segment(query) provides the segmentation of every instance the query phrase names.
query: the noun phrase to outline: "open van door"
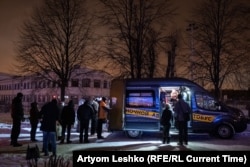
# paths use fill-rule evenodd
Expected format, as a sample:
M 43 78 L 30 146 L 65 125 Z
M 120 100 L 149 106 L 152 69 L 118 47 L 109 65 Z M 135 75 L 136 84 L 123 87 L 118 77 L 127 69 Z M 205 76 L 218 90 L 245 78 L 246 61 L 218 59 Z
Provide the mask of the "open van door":
M 109 129 L 110 131 L 115 130 L 122 130 L 124 122 L 123 123 L 124 111 L 124 103 L 125 85 L 125 80 L 113 80 L 111 84 L 110 93 L 110 107 L 112 108 L 110 112 L 109 113 Z

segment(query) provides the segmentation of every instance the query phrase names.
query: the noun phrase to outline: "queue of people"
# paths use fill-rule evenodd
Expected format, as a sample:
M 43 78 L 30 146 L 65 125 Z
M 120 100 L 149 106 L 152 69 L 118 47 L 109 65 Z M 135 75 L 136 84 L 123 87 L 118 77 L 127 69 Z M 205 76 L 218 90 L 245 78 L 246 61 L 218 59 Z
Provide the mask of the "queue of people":
M 71 129 L 75 122 L 75 118 L 76 116 L 80 124 L 79 139 L 79 143 L 89 143 L 88 137 L 89 135 L 89 129 L 91 135 L 97 134 L 97 139 L 103 139 L 102 132 L 102 124 L 107 120 L 107 115 L 110 110 L 107 106 L 105 97 L 103 97 L 101 101 L 99 101 L 90 98 L 85 100 L 83 104 L 79 106 L 76 111 L 73 101 L 74 100 L 70 100 L 67 105 L 60 107 L 58 101 L 54 99 L 47 103 L 42 106 L 40 112 L 36 101 L 32 102 L 30 107 L 29 114 L 30 115 L 29 119 L 31 128 L 30 133 L 30 138 L 31 142 L 37 142 L 36 134 L 38 127 L 39 121 L 41 124 L 40 129 L 43 133 L 43 151 L 45 156 L 48 156 L 50 151 L 51 151 L 54 156 L 56 155 L 56 142 L 58 138 L 57 126 L 61 126 L 62 128 L 60 136 L 60 143 L 63 144 L 66 138 L 66 143 L 71 143 Z M 24 111 L 22 101 L 23 95 L 22 93 L 18 93 L 12 102 L 12 106 L 11 115 L 13 122 L 11 133 L 11 142 L 10 144 L 14 147 L 18 147 L 23 145 L 18 142 L 18 138 L 21 130 L 21 122 L 25 120 L 24 117 Z M 67 131 L 67 136 L 64 135 Z M 89 126 L 91 122 L 91 126 Z
M 97 133 L 97 139 L 104 139 L 102 134 L 103 128 L 103 124 L 107 122 L 107 116 L 111 109 L 108 107 L 106 98 L 102 97 L 101 101 L 97 102 L 96 100 L 90 98 L 85 100 L 83 104 L 79 106 L 77 110 L 75 110 L 74 103 L 71 99 L 68 104 L 60 108 L 56 99 L 53 99 L 49 102 L 42 106 L 41 110 L 40 112 L 35 101 L 31 103 L 30 114 L 30 123 L 31 127 L 30 136 L 30 140 L 33 142 L 37 142 L 36 133 L 38 126 L 39 120 L 41 123 L 40 129 L 43 133 L 43 151 L 45 156 L 49 156 L 49 145 L 54 156 L 56 153 L 56 141 L 58 136 L 56 126 L 60 125 L 62 128 L 61 135 L 61 139 L 60 143 L 63 144 L 66 138 L 66 143 L 71 143 L 71 129 L 75 122 L 75 117 L 78 119 L 80 127 L 79 130 L 79 143 L 89 143 L 89 132 L 91 136 Z M 186 113 L 191 113 L 191 109 L 189 105 L 183 100 L 182 95 L 175 92 L 172 101 L 173 105 L 166 104 L 162 114 L 160 123 L 163 127 L 162 136 L 163 136 L 162 141 L 163 145 L 167 142 L 168 145 L 170 142 L 170 130 L 171 126 L 174 121 L 176 125 L 179 132 L 178 145 L 188 144 L 188 130 L 187 124 L 189 120 L 185 117 Z M 11 143 L 9 143 L 15 147 L 23 146 L 18 141 L 19 136 L 21 128 L 21 122 L 24 121 L 24 112 L 22 102 L 23 93 L 18 93 L 16 97 L 12 100 L 12 107 L 11 116 L 13 120 L 13 124 L 11 132 Z M 67 137 L 64 136 L 67 131 Z

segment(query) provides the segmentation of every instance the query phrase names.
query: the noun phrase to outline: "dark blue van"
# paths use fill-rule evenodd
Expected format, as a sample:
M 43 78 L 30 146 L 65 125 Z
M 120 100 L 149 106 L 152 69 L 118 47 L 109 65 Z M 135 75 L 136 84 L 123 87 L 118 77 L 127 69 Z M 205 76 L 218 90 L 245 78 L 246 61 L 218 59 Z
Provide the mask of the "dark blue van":
M 182 94 L 185 101 L 192 107 L 192 116 L 189 122 L 189 127 L 192 132 L 204 132 L 219 136 L 221 138 L 225 139 L 232 138 L 235 133 L 239 133 L 245 131 L 247 127 L 247 121 L 242 111 L 234 107 L 227 106 L 216 99 L 205 89 L 192 81 L 182 78 L 155 78 L 153 79 L 136 79 L 114 80 L 112 81 L 110 91 L 111 102 L 110 104 L 112 109 L 109 115 L 109 130 L 113 131 L 120 130 L 125 131 L 128 136 L 132 138 L 137 138 L 145 131 L 157 132 L 161 130 L 160 117 L 166 103 L 171 104 L 174 108 L 175 99 L 178 93 Z M 174 129 L 174 122 L 173 124 L 172 123 Z

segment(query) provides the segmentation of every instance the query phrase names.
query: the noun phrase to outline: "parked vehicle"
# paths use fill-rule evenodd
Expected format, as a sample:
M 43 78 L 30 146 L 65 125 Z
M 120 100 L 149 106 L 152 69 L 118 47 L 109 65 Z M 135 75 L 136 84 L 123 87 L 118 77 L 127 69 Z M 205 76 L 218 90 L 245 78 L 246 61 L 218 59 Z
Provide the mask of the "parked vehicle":
M 227 139 L 232 138 L 235 133 L 239 133 L 245 131 L 247 127 L 247 121 L 243 112 L 239 109 L 227 106 L 221 102 L 220 102 L 201 86 L 189 80 L 182 78 L 156 78 L 152 79 L 137 79 L 113 80 L 111 84 L 110 93 L 110 105 L 112 109 L 109 114 L 109 131 L 116 131 L 120 130 L 125 131 L 129 138 L 137 138 L 141 136 L 143 132 L 147 131 L 156 132 L 161 130 L 162 128 L 160 124 L 160 117 L 165 103 L 169 103 L 173 105 L 174 101 L 170 95 L 175 91 L 182 94 L 186 102 L 191 106 L 192 112 L 191 120 L 189 122 L 189 127 L 192 132 L 204 132 L 219 136 L 220 138 Z

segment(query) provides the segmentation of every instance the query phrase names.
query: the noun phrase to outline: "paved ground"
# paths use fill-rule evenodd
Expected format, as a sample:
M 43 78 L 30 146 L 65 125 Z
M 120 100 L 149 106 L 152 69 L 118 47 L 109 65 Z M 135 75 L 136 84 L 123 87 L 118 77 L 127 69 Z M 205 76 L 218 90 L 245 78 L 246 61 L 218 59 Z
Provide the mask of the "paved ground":
M 36 145 L 38 145 L 40 151 L 42 150 L 42 135 L 41 131 L 37 131 L 37 135 L 38 142 L 31 142 L 29 133 L 30 129 L 28 121 L 24 123 L 22 123 L 22 128 L 21 133 L 19 137 L 19 142 L 23 144 L 23 146 L 19 147 L 14 147 L 10 145 L 10 137 L 11 125 L 7 124 L 1 124 L 0 122 L 0 167 L 23 167 L 28 166 L 27 161 L 25 158 L 26 157 L 26 153 L 27 147 L 28 145 L 32 147 Z M 60 144 L 60 141 L 57 141 L 57 152 L 58 158 L 63 158 L 61 159 L 65 160 L 60 162 L 65 162 L 65 165 L 59 165 L 62 166 L 66 166 L 66 161 L 67 163 L 70 159 L 68 167 L 72 166 L 72 152 L 73 150 L 77 150 L 83 148 L 87 148 L 97 142 L 102 142 L 102 140 L 97 140 L 95 134 L 94 136 L 90 136 L 89 139 L 91 143 L 89 144 L 84 144 L 79 143 L 79 133 L 76 132 L 76 129 L 73 129 L 72 132 L 71 140 L 74 141 L 70 144 Z M 49 163 L 50 157 L 45 157 L 41 151 L 40 153 L 41 157 L 38 161 L 38 166 L 39 166 L 43 167 L 45 163 Z M 103 134 L 104 138 L 111 134 L 105 131 Z
M 237 150 L 241 149 L 250 151 L 250 143 L 249 139 L 250 133 L 250 126 L 249 124 L 247 131 L 243 132 L 242 137 L 246 136 L 247 141 L 244 142 L 249 142 L 249 148 L 236 139 L 228 141 L 230 144 L 222 144 L 221 148 L 216 148 L 217 146 L 213 144 L 218 139 L 210 139 L 208 135 L 205 134 L 196 136 L 195 134 L 191 135 L 192 142 L 186 147 L 178 147 L 174 141 L 169 145 L 162 145 L 160 137 L 155 136 L 155 134 L 150 134 L 139 140 L 135 140 L 126 138 L 122 132 L 115 133 L 111 133 L 104 131 L 103 135 L 107 138 L 103 140 L 97 140 L 95 135 L 89 137 L 90 143 L 86 144 L 79 143 L 79 133 L 76 132 L 76 129 L 73 128 L 71 140 L 74 142 L 70 144 L 60 144 L 58 140 L 57 144 L 57 156 L 64 159 L 59 162 L 65 162 L 64 166 L 67 166 L 66 162 L 70 159 L 68 167 L 72 166 L 72 150 L 84 150 L 88 151 L 90 150 L 101 151 L 105 150 L 122 151 L 179 151 L 183 151 L 208 150 Z M 25 158 L 27 145 L 34 146 L 37 144 L 40 150 L 42 149 L 42 134 L 38 129 L 37 135 L 37 139 L 40 141 L 35 143 L 30 142 L 29 127 L 29 123 L 22 123 L 22 131 L 18 141 L 24 145 L 21 147 L 14 147 L 10 146 L 10 133 L 11 125 L 1 124 L 0 125 L 0 167 L 23 167 L 28 166 Z M 41 157 L 38 161 L 39 166 L 44 166 L 45 163 L 49 162 L 49 157 L 45 157 L 41 152 Z M 175 140 L 176 132 L 172 132 L 173 140 Z M 235 149 L 232 146 L 232 144 L 236 144 Z M 201 142 L 202 139 L 205 142 Z M 220 142 L 226 142 L 225 140 Z

